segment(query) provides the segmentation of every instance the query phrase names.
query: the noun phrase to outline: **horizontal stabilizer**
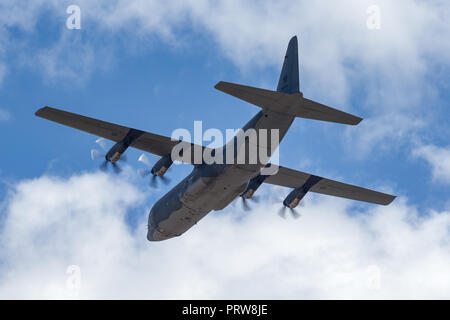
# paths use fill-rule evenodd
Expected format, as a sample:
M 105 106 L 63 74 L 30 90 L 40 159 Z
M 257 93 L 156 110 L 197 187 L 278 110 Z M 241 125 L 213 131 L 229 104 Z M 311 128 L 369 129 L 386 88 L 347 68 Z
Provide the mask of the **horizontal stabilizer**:
M 332 122 L 351 125 L 356 125 L 360 123 L 362 118 L 353 115 L 324 105 L 306 98 L 299 92 L 290 94 L 263 89 L 221 81 L 216 84 L 215 88 L 230 95 L 265 109 L 280 113 L 283 113 L 291 116 Z

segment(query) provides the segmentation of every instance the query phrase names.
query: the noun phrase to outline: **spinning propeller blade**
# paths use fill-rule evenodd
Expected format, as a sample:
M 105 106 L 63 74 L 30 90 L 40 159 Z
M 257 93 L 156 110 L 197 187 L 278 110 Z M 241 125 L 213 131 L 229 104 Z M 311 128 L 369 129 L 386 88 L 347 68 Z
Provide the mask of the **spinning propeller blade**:
M 142 169 L 138 169 L 138 174 L 143 178 L 151 174 L 152 176 L 150 180 L 150 185 L 153 189 L 158 187 L 158 178 L 166 185 L 170 183 L 170 179 L 163 175 L 161 176 L 154 175 L 151 169 L 144 169 L 140 168 Z M 138 161 L 146 165 L 147 167 L 152 168 L 152 164 L 148 157 L 144 154 L 142 154 L 138 159 Z
M 105 140 L 106 139 L 100 138 L 95 141 L 106 153 L 107 151 L 107 144 Z

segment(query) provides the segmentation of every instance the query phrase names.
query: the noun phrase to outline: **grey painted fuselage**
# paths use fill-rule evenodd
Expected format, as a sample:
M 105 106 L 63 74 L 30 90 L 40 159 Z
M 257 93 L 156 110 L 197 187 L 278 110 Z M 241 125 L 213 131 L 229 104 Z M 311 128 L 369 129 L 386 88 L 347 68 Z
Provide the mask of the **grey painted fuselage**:
M 250 120 L 241 130 L 245 132 L 250 129 L 255 129 L 257 139 L 240 139 L 234 138 L 221 148 L 225 158 L 226 150 L 231 148 L 234 161 L 223 161 L 223 165 L 217 163 L 196 165 L 191 173 L 170 191 L 154 204 L 148 217 L 148 232 L 147 237 L 149 241 L 160 241 L 181 235 L 194 225 L 212 210 L 222 210 L 244 191 L 250 179 L 257 176 L 269 161 L 267 157 L 259 158 L 261 150 L 267 156 L 271 156 L 278 146 L 293 122 L 294 117 L 289 115 L 263 109 Z M 284 60 L 278 84 L 277 91 L 290 94 L 299 92 L 298 51 L 297 37 L 293 36 L 289 43 Z M 275 148 L 272 144 L 270 130 L 278 130 L 278 135 Z M 252 154 L 257 154 L 257 162 L 250 159 Z
M 222 210 L 244 191 L 249 180 L 258 175 L 266 163 L 247 164 L 237 164 L 240 150 L 249 151 L 252 139 L 244 139 L 245 148 L 235 147 L 234 158 L 234 164 L 204 164 L 196 165 L 190 174 L 154 204 L 149 215 L 147 240 L 152 241 L 160 241 L 181 235 L 194 225 L 212 210 Z M 269 132 L 273 129 L 279 129 L 279 141 L 281 141 L 295 118 L 282 114 L 263 110 L 253 117 L 241 130 L 245 131 L 251 128 L 256 130 L 258 137 L 258 145 L 262 138 L 259 134 L 259 129 L 265 129 Z M 236 143 L 236 137 L 223 148 L 228 148 L 230 143 Z M 267 156 L 274 152 L 271 148 L 267 148 Z M 270 144 L 270 141 L 265 144 Z

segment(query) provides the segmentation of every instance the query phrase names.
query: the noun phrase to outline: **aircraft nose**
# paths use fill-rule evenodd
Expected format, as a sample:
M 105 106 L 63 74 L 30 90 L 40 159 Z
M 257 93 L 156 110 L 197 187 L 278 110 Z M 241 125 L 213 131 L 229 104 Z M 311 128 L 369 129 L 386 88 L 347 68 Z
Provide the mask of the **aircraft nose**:
M 171 237 L 166 235 L 161 232 L 156 228 L 151 225 L 150 224 L 148 228 L 147 237 L 148 241 L 154 242 L 155 241 L 160 241 L 165 240 L 171 238 Z
M 147 239 L 150 241 L 160 241 L 172 238 L 174 235 L 168 230 L 163 230 L 167 227 L 160 225 L 166 220 L 168 215 L 166 213 L 167 208 L 163 205 L 159 200 L 152 208 L 149 214 L 148 221 L 148 228 Z

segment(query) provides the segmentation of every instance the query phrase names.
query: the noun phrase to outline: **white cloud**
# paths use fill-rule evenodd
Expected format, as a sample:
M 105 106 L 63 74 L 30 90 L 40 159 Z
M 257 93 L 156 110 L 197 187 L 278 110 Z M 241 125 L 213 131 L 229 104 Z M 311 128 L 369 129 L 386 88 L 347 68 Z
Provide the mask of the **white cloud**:
M 370 123 L 355 130 L 348 129 L 346 137 L 365 154 L 380 145 L 385 148 L 422 129 L 416 122 L 423 117 L 423 111 L 437 100 L 435 84 L 441 83 L 435 66 L 448 67 L 450 26 L 447 22 L 450 7 L 446 1 L 413 2 L 409 1 L 376 1 L 381 11 L 381 30 L 367 30 L 366 24 L 367 16 L 366 9 L 373 1 L 348 0 L 339 2 L 245 1 L 234 0 L 218 2 L 202 1 L 130 1 L 120 0 L 104 2 L 78 1 L 82 11 L 82 31 L 65 31 L 66 6 L 59 1 L 36 1 L 31 4 L 21 1 L 5 0 L 0 15 L 0 28 L 17 27 L 30 35 L 4 43 L 3 48 L 20 52 L 34 52 L 30 60 L 27 54 L 19 54 L 21 61 L 29 61 L 28 65 L 35 65 L 47 79 L 85 79 L 98 68 L 104 68 L 114 58 L 117 39 L 125 39 L 126 50 L 146 50 L 154 36 L 176 47 L 189 46 L 189 36 L 185 36 L 182 31 L 187 29 L 211 35 L 218 44 L 221 52 L 245 72 L 255 66 L 272 66 L 278 69 L 289 37 L 298 33 L 300 41 L 301 84 L 306 96 L 361 115 Z M 17 45 L 17 42 L 31 42 L 42 13 L 50 10 L 54 14 L 45 16 L 53 24 L 61 23 L 60 40 L 36 50 L 27 50 L 27 45 Z M 358 106 L 350 106 L 355 93 L 359 91 Z M 437 115 L 432 114 L 421 121 L 425 123 Z M 378 124 L 375 136 L 371 123 Z M 6 52 L 6 56 L 12 57 L 15 52 Z M 84 31 L 86 35 L 81 42 L 80 36 Z M 384 121 L 391 116 L 396 121 Z
M 67 266 L 74 264 L 81 266 L 82 282 L 81 298 L 446 298 L 450 295 L 449 212 L 425 212 L 420 215 L 404 201 L 398 200 L 388 207 L 371 207 L 359 213 L 346 202 L 323 197 L 307 200 L 299 220 L 280 220 L 276 214 L 277 207 L 266 202 L 245 215 L 233 209 L 210 215 L 182 237 L 161 243 L 148 243 L 145 238 L 146 228 L 131 229 L 123 218 L 137 202 L 142 205 L 145 194 L 127 182 L 99 174 L 84 174 L 66 179 L 46 177 L 18 183 L 1 206 L 0 263 L 0 297 L 65 298 L 74 296 L 65 288 Z M 298 33 L 300 41 L 301 84 L 306 96 L 352 112 L 350 101 L 356 89 L 362 96 L 354 100 L 362 104 L 359 110 L 367 118 L 358 130 L 347 131 L 347 138 L 366 154 L 376 145 L 386 146 L 390 141 L 398 141 L 423 128 L 429 119 L 416 116 L 432 103 L 435 96 L 433 68 L 437 65 L 448 66 L 450 50 L 448 18 L 450 7 L 446 2 L 379 1 L 382 17 L 381 31 L 366 30 L 366 8 L 372 1 L 315 2 L 169 1 L 78 1 L 82 11 L 82 32 L 65 30 L 65 5 L 58 1 L 29 1 L 3 0 L 0 6 L 0 80 L 12 64 L 36 65 L 45 79 L 85 79 L 114 54 L 114 48 L 108 48 L 108 36 L 125 35 L 128 50 L 149 41 L 153 35 L 175 47 L 187 45 L 182 32 L 186 27 L 212 36 L 218 44 L 221 52 L 245 72 L 253 67 L 270 65 L 278 69 L 289 37 Z M 61 32 L 55 42 L 37 48 L 29 44 L 36 35 L 36 26 L 44 10 L 53 10 L 55 21 L 61 21 Z M 448 180 L 447 150 L 427 145 L 415 151 L 433 165 L 435 178 Z M 17 39 L 7 31 L 16 27 L 25 34 Z M 140 218 L 146 223 L 147 208 Z M 87 29 L 91 37 L 82 36 Z
M 89 78 L 91 74 L 95 69 L 95 63 L 99 67 L 100 62 L 99 57 L 100 52 L 94 53 L 96 49 L 89 43 L 83 43 L 81 35 L 71 35 L 70 33 L 76 31 L 63 31 L 58 40 L 52 47 L 39 50 L 33 58 L 24 57 L 25 63 L 31 65 L 36 64 L 42 69 L 44 77 L 47 81 L 52 81 L 62 79 L 66 80 L 69 84 L 76 83 L 80 83 Z M 102 63 L 107 63 L 109 55 L 106 54 Z M 104 48 L 99 48 L 98 51 L 105 51 Z
M 395 140 L 397 148 L 401 145 L 415 138 L 415 133 L 426 126 L 426 120 L 422 119 L 412 119 L 407 115 L 400 114 L 394 111 L 387 114 L 382 114 L 372 118 L 366 119 L 359 125 L 355 127 L 349 127 L 345 132 L 345 137 L 349 140 L 345 147 L 356 158 L 363 158 L 369 154 L 375 146 L 380 150 L 389 151 L 392 145 L 391 142 Z M 359 151 L 355 153 L 355 147 Z
M 450 183 L 450 148 L 446 148 L 438 147 L 434 145 L 425 145 L 415 149 L 412 153 L 416 156 L 425 159 L 429 163 L 432 168 L 432 175 L 434 180 L 446 183 Z
M 3 220 L 0 238 L 0 298 L 276 298 L 448 298 L 450 291 L 450 212 L 433 212 L 421 217 L 415 209 L 400 199 L 387 207 L 370 207 L 359 212 L 349 206 L 350 202 L 309 195 L 301 210 L 302 218 L 281 220 L 276 213 L 279 205 L 266 202 L 245 213 L 233 208 L 209 215 L 181 237 L 163 242 L 151 243 L 146 240 L 146 227 L 131 229 L 125 222 L 125 214 L 131 207 L 143 202 L 145 194 L 120 178 L 99 174 L 84 174 L 66 179 L 45 177 L 18 183 L 10 193 L 3 206 Z M 81 269 L 81 289 L 77 295 L 66 288 L 66 270 L 69 265 L 78 265 Z M 146 207 L 139 218 L 145 225 L 148 211 Z

